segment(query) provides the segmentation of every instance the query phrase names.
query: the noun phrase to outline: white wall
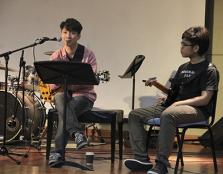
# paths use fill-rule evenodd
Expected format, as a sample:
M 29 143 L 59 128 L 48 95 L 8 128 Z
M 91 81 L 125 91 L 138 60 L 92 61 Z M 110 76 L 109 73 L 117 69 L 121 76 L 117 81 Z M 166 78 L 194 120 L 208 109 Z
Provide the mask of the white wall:
M 127 67 L 136 55 L 143 54 L 146 58 L 136 76 L 136 91 L 135 107 L 150 105 L 158 89 L 146 87 L 141 81 L 149 77 L 156 76 L 161 83 L 165 83 L 170 73 L 182 63 L 188 60 L 182 58 L 179 51 L 180 47 L 181 35 L 184 30 L 191 26 L 204 24 L 204 20 L 205 0 L 103 0 L 6 0 L 0 0 L 0 54 L 7 51 L 11 51 L 33 43 L 35 39 L 44 36 L 52 37 L 59 36 L 59 26 L 60 22 L 68 17 L 73 17 L 79 19 L 83 26 L 82 36 L 80 43 L 84 44 L 94 51 L 97 57 L 99 71 L 105 69 L 110 71 L 111 79 L 107 84 L 101 84 L 96 87 L 98 98 L 95 106 L 103 108 L 114 109 L 114 108 L 123 109 L 127 115 L 131 109 L 132 79 L 121 79 L 117 76 L 123 74 Z M 36 60 L 47 60 L 50 58 L 42 53 L 46 51 L 54 50 L 60 46 L 60 43 L 54 42 L 47 42 L 36 48 Z M 21 52 L 15 53 L 10 56 L 9 66 L 18 69 L 19 59 Z M 32 49 L 25 49 L 25 59 L 28 65 L 33 64 Z M 0 81 L 4 81 L 4 71 L 0 70 Z M 4 64 L 4 59 L 0 58 L 0 62 Z

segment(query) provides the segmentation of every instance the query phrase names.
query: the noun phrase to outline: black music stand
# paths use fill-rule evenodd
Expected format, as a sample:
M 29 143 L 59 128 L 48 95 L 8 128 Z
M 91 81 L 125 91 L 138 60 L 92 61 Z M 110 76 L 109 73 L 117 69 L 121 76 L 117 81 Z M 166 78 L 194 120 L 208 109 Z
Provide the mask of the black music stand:
M 35 67 L 38 75 L 43 82 L 44 83 L 56 84 L 60 84 L 64 85 L 64 115 L 63 126 L 64 134 L 65 136 L 66 126 L 66 115 L 67 87 L 68 84 L 77 85 L 96 85 L 100 84 L 94 73 L 90 64 L 61 61 L 37 61 L 39 62 L 34 62 Z M 83 170 L 92 170 L 92 168 L 73 162 L 65 161 L 64 164 L 65 165 L 71 166 L 79 168 Z M 62 156 L 65 160 L 65 139 L 63 139 L 63 143 L 64 147 L 63 149 Z
M 140 67 L 145 58 L 145 56 L 143 55 L 137 55 L 131 63 L 127 69 L 124 73 L 123 75 L 119 75 L 120 78 L 131 78 L 133 79 L 132 92 L 132 110 L 134 110 L 135 93 L 135 75 L 138 70 Z

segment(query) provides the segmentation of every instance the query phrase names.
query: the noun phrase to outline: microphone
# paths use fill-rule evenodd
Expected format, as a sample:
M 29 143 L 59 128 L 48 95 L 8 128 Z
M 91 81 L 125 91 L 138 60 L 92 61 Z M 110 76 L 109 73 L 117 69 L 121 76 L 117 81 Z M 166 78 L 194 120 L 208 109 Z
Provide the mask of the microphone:
M 56 41 L 60 42 L 61 40 L 61 38 L 55 38 L 57 37 L 51 38 L 47 37 L 44 37 L 36 39 L 36 43 L 35 41 L 36 44 L 41 44 L 47 41 Z

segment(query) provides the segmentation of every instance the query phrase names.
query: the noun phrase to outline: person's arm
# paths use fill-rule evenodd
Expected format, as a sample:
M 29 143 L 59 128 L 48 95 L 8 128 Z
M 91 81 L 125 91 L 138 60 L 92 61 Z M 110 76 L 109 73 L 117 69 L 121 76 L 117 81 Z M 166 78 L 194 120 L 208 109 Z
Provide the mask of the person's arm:
M 171 105 L 174 106 L 185 105 L 196 106 L 203 106 L 207 105 L 210 101 L 213 95 L 214 91 L 202 91 L 201 95 L 199 96 L 184 100 L 175 102 Z
M 50 57 L 51 60 L 54 61 L 59 61 L 65 59 L 64 57 L 67 57 L 64 55 L 66 55 L 65 51 L 63 49 L 59 49 L 55 51 Z M 62 85 L 56 84 L 49 84 L 49 87 L 53 93 L 58 90 L 61 86 Z
M 152 77 L 154 78 L 150 78 L 147 80 L 143 80 L 144 83 L 145 81 L 145 86 L 151 86 L 149 87 L 154 86 L 163 92 L 163 93 L 168 94 L 169 90 L 169 89 L 160 83 L 156 80 L 156 77 Z
M 91 50 L 88 58 L 88 62 L 86 63 L 89 63 L 91 66 L 94 73 L 98 72 L 97 71 L 97 63 L 95 55 Z

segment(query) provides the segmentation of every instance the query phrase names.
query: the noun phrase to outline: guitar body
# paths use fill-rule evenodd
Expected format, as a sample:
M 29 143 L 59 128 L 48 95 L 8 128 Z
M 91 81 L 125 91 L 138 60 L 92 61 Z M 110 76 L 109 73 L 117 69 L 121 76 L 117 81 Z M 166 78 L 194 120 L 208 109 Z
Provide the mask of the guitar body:
M 167 107 L 174 103 L 177 97 L 179 89 L 179 87 L 175 85 L 172 85 L 169 91 L 166 99 L 162 104 L 162 106 Z
M 51 90 L 48 84 L 44 84 L 41 80 L 39 83 L 39 87 L 41 99 L 42 99 L 46 102 L 52 103 L 53 101 L 52 91 Z

